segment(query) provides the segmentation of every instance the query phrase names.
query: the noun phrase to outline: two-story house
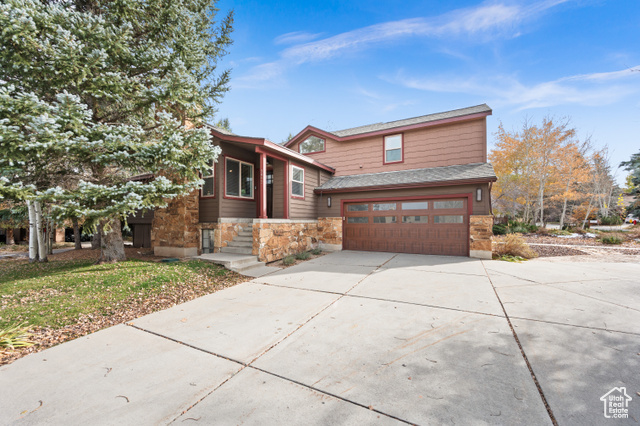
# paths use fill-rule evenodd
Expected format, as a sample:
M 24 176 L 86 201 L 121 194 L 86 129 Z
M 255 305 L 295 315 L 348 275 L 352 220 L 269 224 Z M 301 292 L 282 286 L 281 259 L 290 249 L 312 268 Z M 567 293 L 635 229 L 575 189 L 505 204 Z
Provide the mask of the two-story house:
M 200 191 L 171 202 L 168 208 L 129 221 L 134 227 L 134 244 L 151 245 L 157 255 L 186 256 L 210 252 L 246 253 L 268 262 L 319 245 L 324 248 L 460 256 L 491 258 L 491 185 L 496 179 L 492 166 L 487 163 L 486 117 L 491 114 L 491 108 L 483 105 L 391 122 L 362 126 L 339 131 L 326 131 L 309 125 L 283 146 L 261 138 L 240 136 L 211 126 L 212 143 L 221 147 L 222 155 L 203 177 L 204 183 Z

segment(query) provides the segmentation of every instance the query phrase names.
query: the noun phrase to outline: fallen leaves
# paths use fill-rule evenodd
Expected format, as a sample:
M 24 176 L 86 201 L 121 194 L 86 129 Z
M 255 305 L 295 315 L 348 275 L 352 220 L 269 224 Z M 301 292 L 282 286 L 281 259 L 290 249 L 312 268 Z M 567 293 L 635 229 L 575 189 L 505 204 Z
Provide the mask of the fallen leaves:
M 8 364 L 19 358 L 111 326 L 131 321 L 142 316 L 180 304 L 244 281 L 247 277 L 201 262 L 180 262 L 169 264 L 139 262 L 133 265 L 129 263 L 94 266 L 90 272 L 78 269 L 73 270 L 75 276 L 82 274 L 85 282 L 79 285 L 81 294 L 66 294 L 61 288 L 53 288 L 48 284 L 40 288 L 23 291 L 15 286 L 15 294 L 3 295 L 0 310 L 0 320 L 13 321 L 22 319 L 28 321 L 30 316 L 42 311 L 40 303 L 57 303 L 57 324 L 47 324 L 43 326 L 30 326 L 31 339 L 35 346 L 0 352 L 0 365 Z M 97 258 L 98 250 L 81 250 L 67 252 L 52 256 L 49 267 L 68 264 L 73 261 Z M 37 271 L 48 269 L 19 260 L 2 263 L 3 273 L 10 269 L 22 279 L 21 272 L 30 267 Z M 8 316 L 9 308 L 34 306 L 33 314 L 20 313 L 13 317 Z M 135 279 L 125 279 L 126 275 L 108 275 L 113 271 L 125 271 L 127 267 L 136 271 Z M 133 249 L 127 251 L 128 257 L 154 261 L 154 257 L 147 254 L 131 253 Z M 83 306 L 84 312 L 73 313 L 77 306 Z M 116 300 L 115 294 L 126 295 Z M 36 272 L 31 279 L 39 279 Z

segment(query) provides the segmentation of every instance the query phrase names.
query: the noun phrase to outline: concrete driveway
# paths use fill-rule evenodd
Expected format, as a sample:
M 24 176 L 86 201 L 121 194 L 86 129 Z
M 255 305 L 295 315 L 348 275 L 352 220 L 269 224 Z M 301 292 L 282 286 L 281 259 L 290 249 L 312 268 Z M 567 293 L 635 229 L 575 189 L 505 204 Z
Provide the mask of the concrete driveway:
M 564 263 L 539 260 L 518 264 L 460 258 L 346 251 L 334 253 L 172 308 L 61 345 L 0 368 L 0 423 L 7 424 L 355 424 L 552 424 L 554 417 L 558 424 L 636 424 L 640 419 L 640 277 L 639 264 Z M 631 398 L 628 419 L 605 419 L 602 395 L 622 386 Z

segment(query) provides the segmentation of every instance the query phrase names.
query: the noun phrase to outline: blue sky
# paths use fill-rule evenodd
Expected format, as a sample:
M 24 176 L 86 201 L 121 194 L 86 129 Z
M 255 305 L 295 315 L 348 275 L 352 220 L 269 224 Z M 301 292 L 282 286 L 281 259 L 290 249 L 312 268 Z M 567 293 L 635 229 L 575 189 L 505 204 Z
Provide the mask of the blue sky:
M 221 0 L 218 5 L 222 13 L 230 9 L 235 11 L 234 42 L 220 66 L 232 69 L 231 88 L 219 108 L 218 117 L 228 117 L 234 132 L 243 135 L 261 137 L 280 143 L 290 133 L 295 134 L 309 124 L 331 131 L 367 124 L 395 120 L 485 103 L 494 110 L 488 119 L 488 138 L 490 149 L 500 121 L 509 130 L 519 128 L 525 118 L 539 122 L 546 116 L 569 117 L 581 138 L 591 135 L 594 146 L 608 145 L 614 170 L 640 148 L 640 0 L 533 1 L 444 2 L 440 1 L 330 1 L 322 2 Z M 622 182 L 626 173 L 618 169 L 617 178 Z

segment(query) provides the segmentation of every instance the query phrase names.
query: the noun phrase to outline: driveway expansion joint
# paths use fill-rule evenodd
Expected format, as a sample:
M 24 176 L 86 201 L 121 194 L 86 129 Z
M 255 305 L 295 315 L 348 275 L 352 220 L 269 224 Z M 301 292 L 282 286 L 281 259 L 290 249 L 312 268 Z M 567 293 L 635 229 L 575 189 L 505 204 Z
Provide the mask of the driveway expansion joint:
M 358 295 L 354 294 L 349 294 L 348 291 L 352 291 L 355 286 L 344 293 L 322 290 L 306 288 L 301 288 L 279 285 L 280 284 L 256 283 L 257 284 L 281 288 L 292 289 L 336 295 L 346 297 L 381 301 L 385 302 L 402 304 L 415 306 L 419 306 L 437 309 L 441 309 L 473 314 L 483 315 L 503 318 L 504 315 L 468 310 L 457 308 L 421 303 L 415 302 L 411 302 L 400 300 L 380 298 L 371 296 Z M 358 283 L 357 285 L 363 280 Z
M 537 319 L 516 316 L 512 316 L 511 318 L 519 320 L 535 322 L 568 327 L 578 328 L 590 330 L 604 331 L 604 332 L 625 334 L 629 335 L 640 336 L 640 333 L 599 327 L 579 325 L 577 324 L 570 324 L 553 321 Z
M 532 378 L 553 425 L 558 426 L 557 421 L 549 404 L 542 388 L 536 376 L 532 366 L 528 359 L 523 347 L 516 332 L 502 301 L 499 296 L 497 291 L 483 261 L 481 261 L 487 277 L 489 280 L 494 291 L 496 297 L 504 313 L 505 318 L 511 330 L 513 336 L 520 350 L 522 356 L 528 368 Z
M 188 347 L 238 364 L 242 367 L 239 370 L 230 376 L 207 394 L 181 413 L 173 420 L 169 423 L 174 423 L 178 418 L 186 413 L 246 368 L 249 368 L 290 382 L 309 389 L 335 398 L 369 410 L 403 423 L 413 425 L 413 423 L 376 409 L 345 398 L 300 382 L 257 367 L 253 365 L 257 360 L 291 336 L 323 312 L 335 304 L 368 277 L 380 269 L 385 264 L 397 256 L 396 255 L 374 269 L 350 288 L 347 292 L 343 293 L 319 292 L 335 294 L 337 298 L 302 323 L 291 332 L 265 350 L 248 363 L 244 363 L 240 361 L 198 347 L 158 333 L 139 327 L 132 323 L 125 323 L 126 325 L 134 328 Z M 264 285 L 269 285 L 271 284 L 260 283 Z

